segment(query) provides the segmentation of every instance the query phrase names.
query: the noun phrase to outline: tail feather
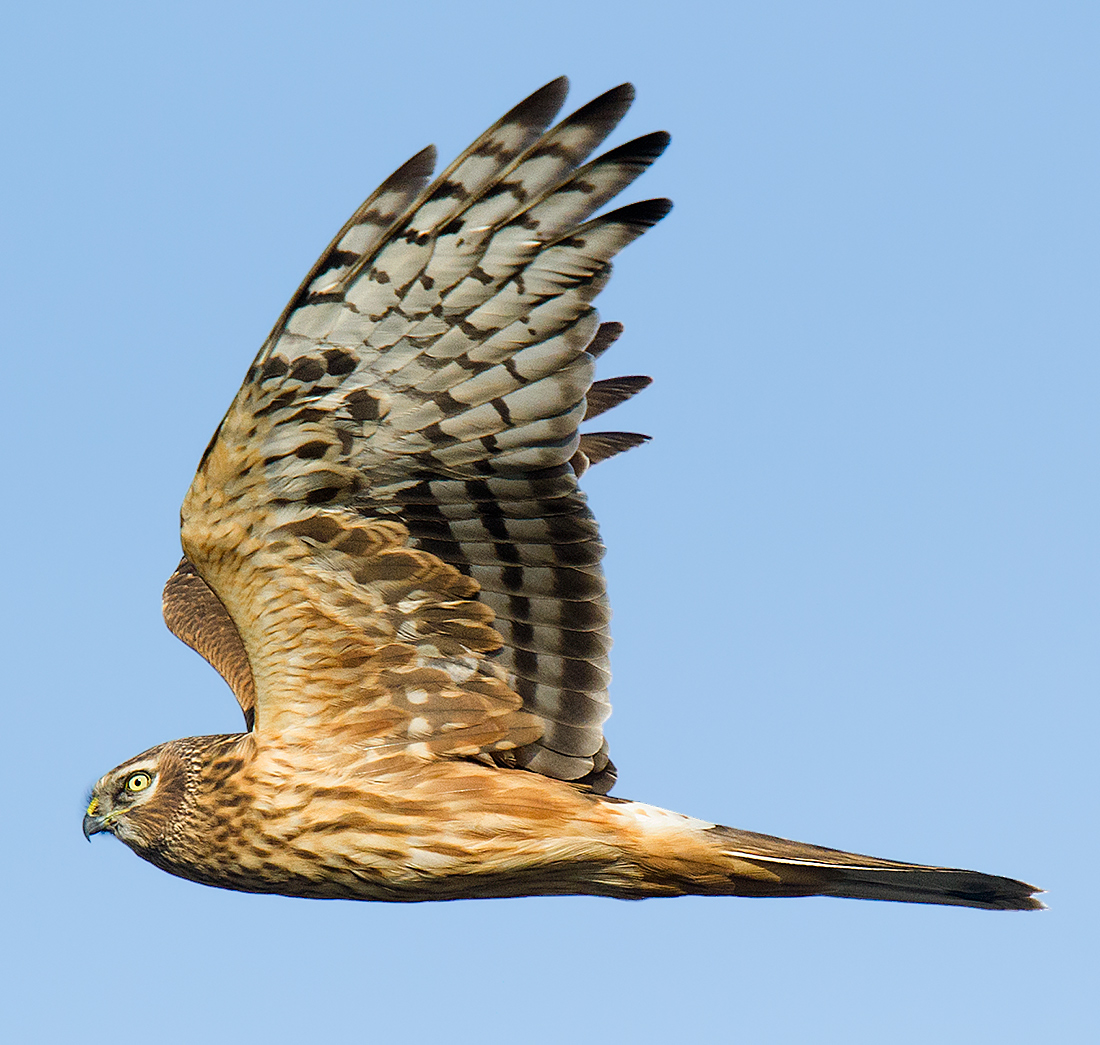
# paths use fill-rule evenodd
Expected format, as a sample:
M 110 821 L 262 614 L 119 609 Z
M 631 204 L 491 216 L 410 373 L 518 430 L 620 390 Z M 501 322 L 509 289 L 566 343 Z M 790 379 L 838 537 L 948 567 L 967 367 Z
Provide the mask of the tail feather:
M 969 870 L 912 864 L 854 854 L 766 835 L 716 826 L 707 832 L 717 837 L 724 857 L 730 862 L 731 893 L 738 895 L 777 896 L 825 895 L 849 898 L 964 906 L 995 910 L 1023 910 L 1042 909 L 1046 906 L 1032 895 L 1042 890 L 1021 881 Z

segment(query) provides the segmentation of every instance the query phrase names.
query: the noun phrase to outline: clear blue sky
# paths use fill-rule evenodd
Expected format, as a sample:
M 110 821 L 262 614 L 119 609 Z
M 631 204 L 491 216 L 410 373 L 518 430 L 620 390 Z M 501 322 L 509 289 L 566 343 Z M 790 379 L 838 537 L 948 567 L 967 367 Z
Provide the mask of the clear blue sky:
M 1097 1038 L 1097 633 L 1098 151 L 1100 6 L 1092 2 L 880 2 L 381 4 L 360 3 L 19 4 L 6 13 L 0 52 L 3 115 L 4 497 L 4 806 L 2 1018 L 11 1041 L 160 1042 L 434 1041 L 1086 1042 Z M 158 593 L 178 557 L 177 510 L 200 453 L 276 315 L 331 234 L 383 176 L 431 140 L 447 159 L 520 97 L 563 71 L 574 79 L 573 105 L 627 78 L 639 87 L 637 106 L 614 141 L 664 127 L 674 146 L 626 197 L 673 196 L 673 215 L 622 255 L 600 311 L 627 326 L 600 373 L 652 373 L 657 384 L 619 412 L 615 425 L 653 433 L 656 441 L 592 472 L 586 485 L 603 526 L 615 616 L 615 713 L 608 726 L 621 794 L 729 824 L 885 856 L 970 867 L 1024 878 L 1049 889 L 1047 914 L 1019 915 L 818 899 L 621 901 L 565 898 L 393 907 L 228 894 L 169 878 L 106 837 L 86 845 L 79 824 L 85 790 L 102 771 L 162 739 L 238 729 L 238 708 L 219 678 L 162 627 Z

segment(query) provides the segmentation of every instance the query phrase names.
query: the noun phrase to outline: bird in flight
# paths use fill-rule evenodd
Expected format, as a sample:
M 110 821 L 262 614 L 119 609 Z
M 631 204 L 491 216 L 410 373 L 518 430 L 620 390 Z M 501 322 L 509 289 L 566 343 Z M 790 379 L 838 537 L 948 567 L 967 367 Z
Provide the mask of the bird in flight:
M 630 85 L 614 88 L 551 127 L 568 87 L 563 77 L 538 90 L 495 123 L 434 181 L 435 149 L 425 149 L 402 166 L 356 210 L 311 270 L 263 345 L 205 451 L 181 509 L 182 560 L 163 591 L 167 626 L 220 671 L 241 705 L 245 732 L 168 741 L 125 762 L 96 782 L 84 819 L 85 835 L 109 831 L 143 858 L 182 878 L 229 889 L 305 897 L 412 901 L 559 894 L 636 898 L 673 895 L 834 896 L 1006 909 L 1041 908 L 1033 886 L 1004 877 L 862 856 L 717 825 L 608 794 L 616 777 L 601 727 L 609 713 L 609 617 L 597 525 L 577 484 L 586 468 L 645 441 L 639 434 L 578 428 L 647 386 L 645 376 L 594 381 L 595 360 L 620 336 L 620 324 L 600 323 L 592 302 L 611 276 L 611 257 L 667 214 L 670 202 L 651 199 L 592 216 L 650 166 L 669 143 L 665 132 L 647 134 L 589 160 L 634 99 Z

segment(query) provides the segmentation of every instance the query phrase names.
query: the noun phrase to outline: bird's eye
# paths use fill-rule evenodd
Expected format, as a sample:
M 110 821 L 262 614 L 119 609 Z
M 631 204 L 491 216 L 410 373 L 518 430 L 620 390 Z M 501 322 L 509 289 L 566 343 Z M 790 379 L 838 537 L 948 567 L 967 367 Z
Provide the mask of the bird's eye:
M 148 788 L 152 781 L 152 778 L 148 772 L 140 771 L 130 775 L 126 781 L 125 787 L 128 792 L 138 792 Z

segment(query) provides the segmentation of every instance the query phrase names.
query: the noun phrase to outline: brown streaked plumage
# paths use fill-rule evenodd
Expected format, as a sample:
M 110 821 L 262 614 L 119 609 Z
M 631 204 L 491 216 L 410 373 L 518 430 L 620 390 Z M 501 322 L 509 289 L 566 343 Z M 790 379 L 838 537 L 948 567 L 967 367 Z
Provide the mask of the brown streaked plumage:
M 164 589 L 165 622 L 222 674 L 241 703 L 247 733 L 176 740 L 139 755 L 99 780 L 84 820 L 86 834 L 109 830 L 145 859 L 186 879 L 244 891 L 397 901 L 572 893 L 632 898 L 688 894 L 782 896 L 817 894 L 1012 909 L 1040 908 L 1029 884 L 974 872 L 881 860 L 732 829 L 607 795 L 616 776 L 604 741 L 610 640 L 598 529 L 575 480 L 589 467 L 645 440 L 633 432 L 579 433 L 578 426 L 644 389 L 650 379 L 633 376 L 593 382 L 594 361 L 622 333 L 619 324 L 600 324 L 591 303 L 608 280 L 612 256 L 668 212 L 668 201 L 650 200 L 591 217 L 660 155 L 669 137 L 653 133 L 588 160 L 633 100 L 630 86 L 615 88 L 548 130 L 566 92 L 563 78 L 534 93 L 486 132 L 433 183 L 434 150 L 423 151 L 398 170 L 359 208 L 319 259 L 266 341 L 201 461 L 181 511 L 184 558 Z

